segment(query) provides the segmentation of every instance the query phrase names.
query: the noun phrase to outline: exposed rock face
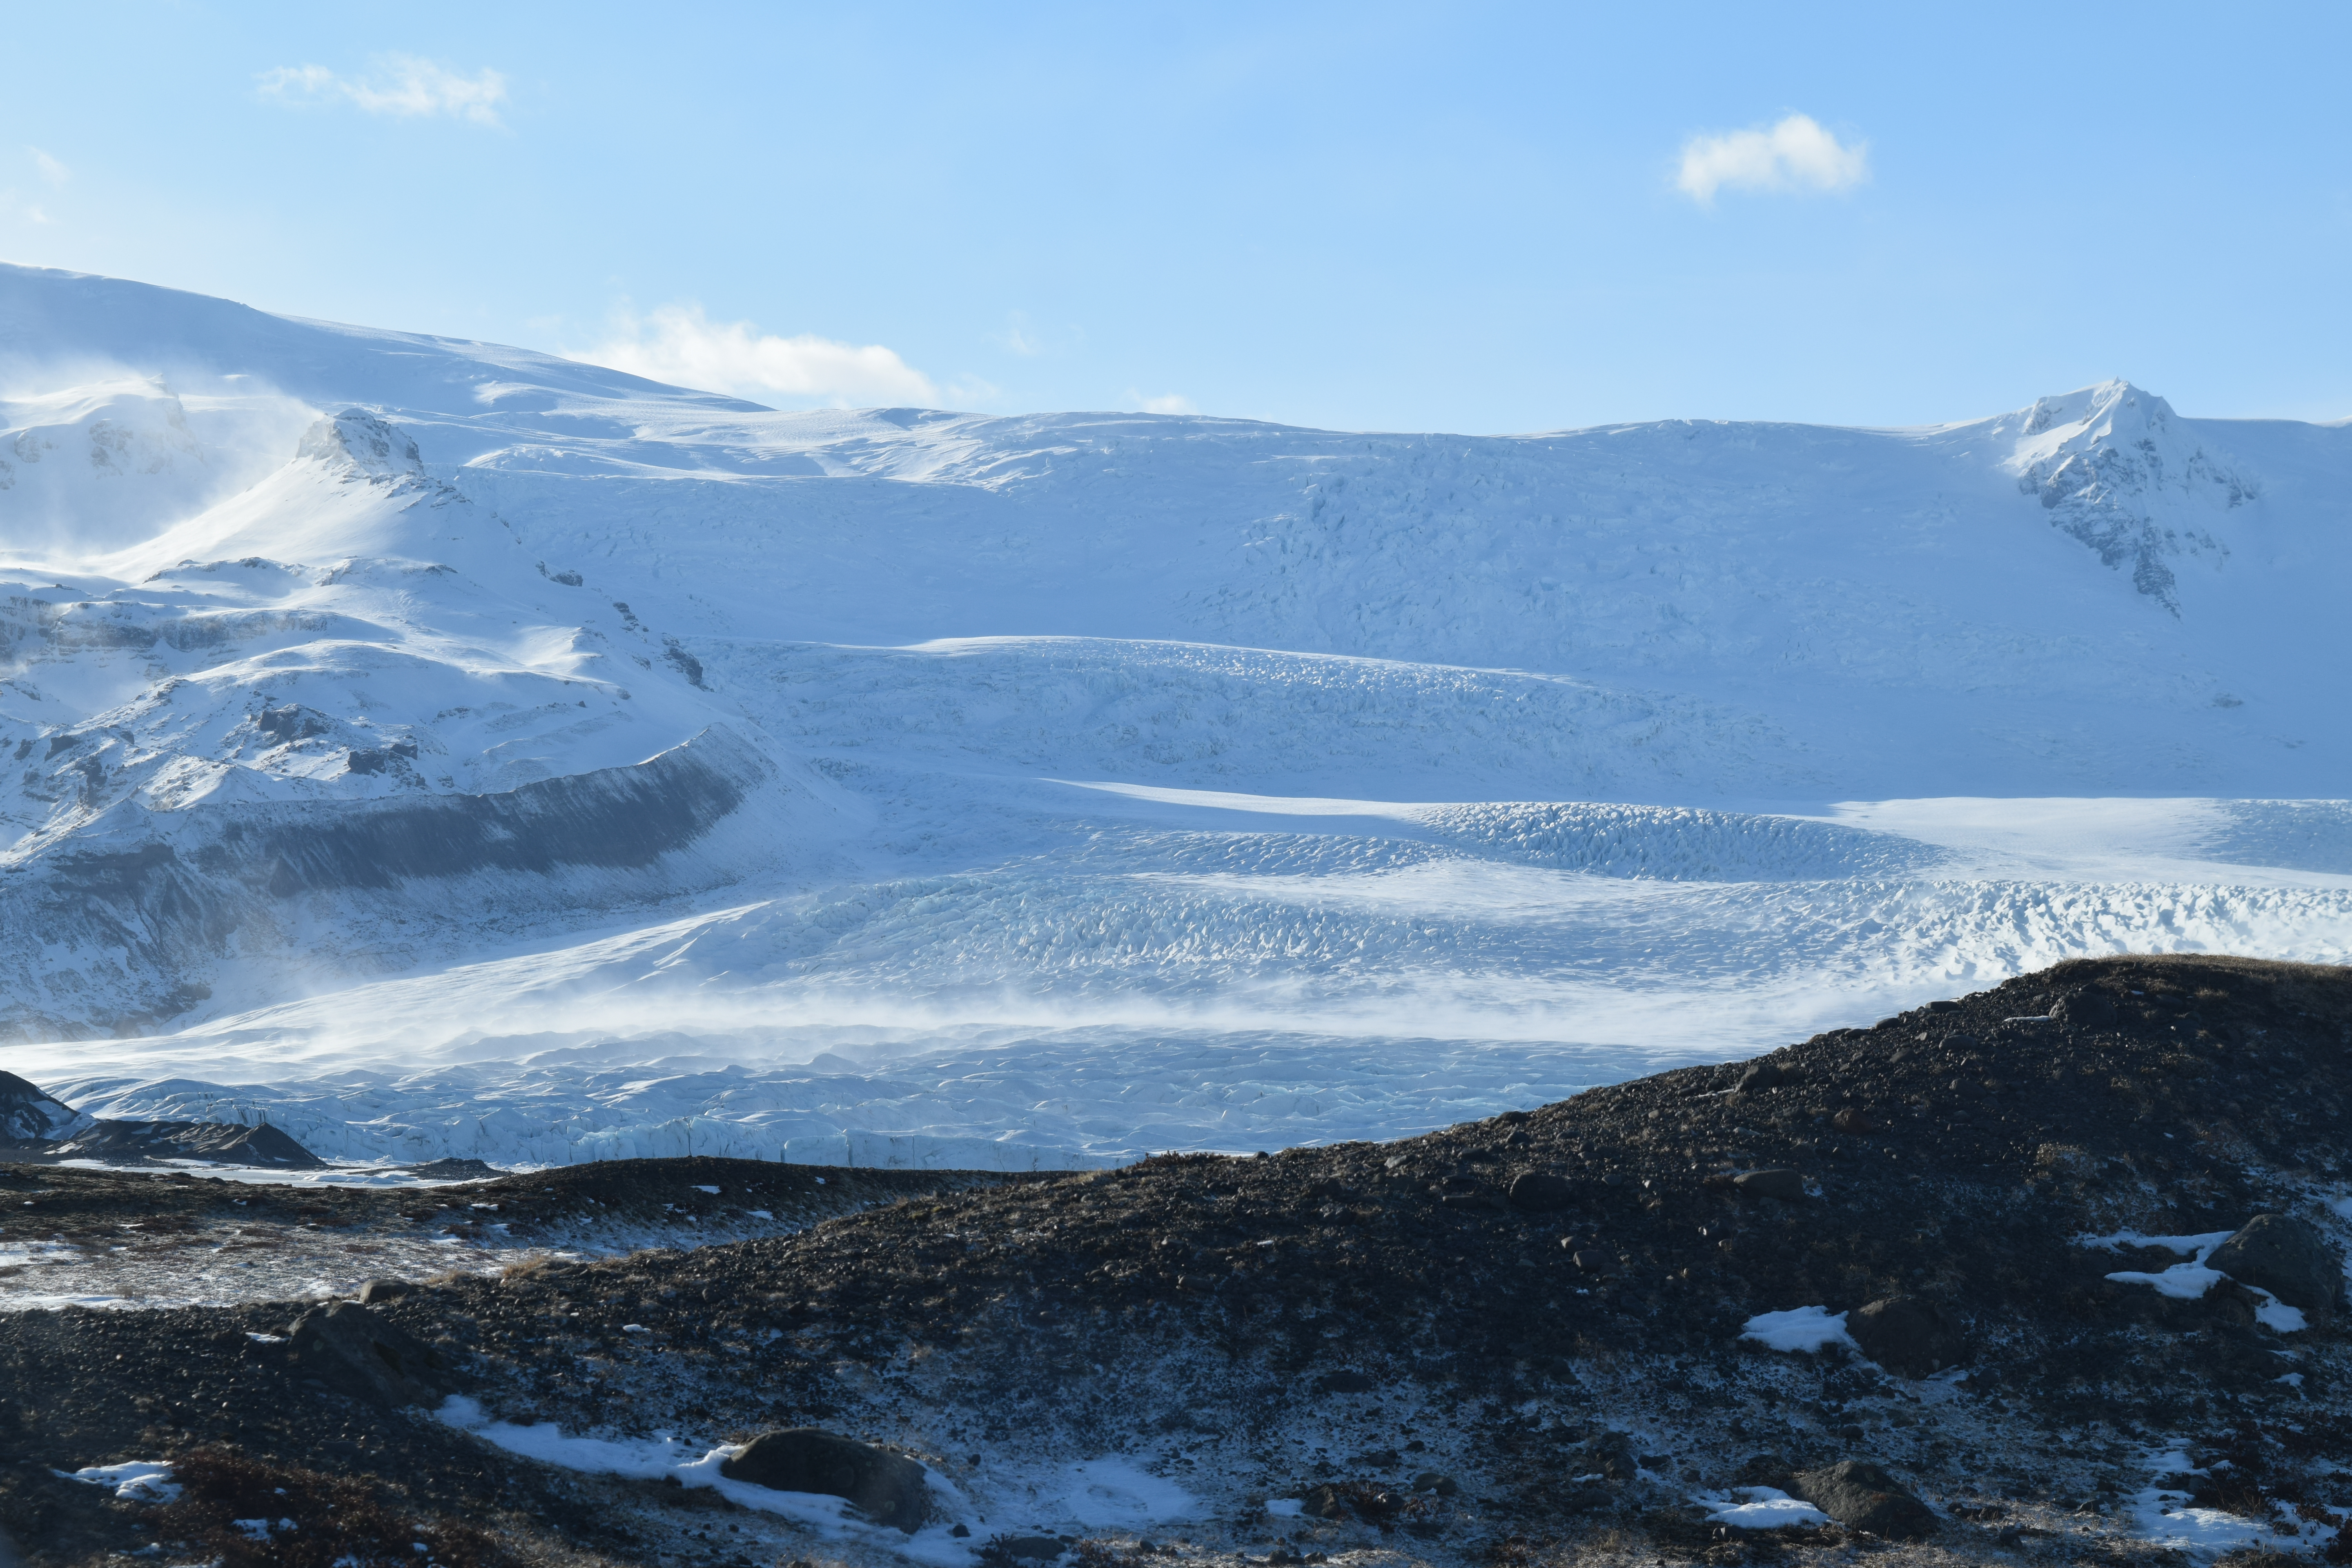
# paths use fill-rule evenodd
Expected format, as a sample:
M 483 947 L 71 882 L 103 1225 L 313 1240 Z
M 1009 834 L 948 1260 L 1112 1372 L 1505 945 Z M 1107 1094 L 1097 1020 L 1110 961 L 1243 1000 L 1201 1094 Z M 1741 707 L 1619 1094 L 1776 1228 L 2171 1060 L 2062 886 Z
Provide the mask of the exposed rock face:
M 1791 1494 L 1811 1503 L 1847 1528 L 1895 1540 L 1920 1539 L 1934 1531 L 1936 1521 L 1933 1512 L 1879 1466 L 1866 1461 L 1846 1460 L 1826 1468 L 1796 1474 L 1789 1489 Z
M 0 1072 L 0 1147 L 21 1147 L 51 1144 L 93 1124 L 90 1118 L 71 1110 L 28 1081 L 10 1073 Z
M 896 1453 L 816 1428 L 797 1428 L 760 1435 L 739 1455 L 720 1466 L 725 1477 L 777 1490 L 816 1493 L 845 1498 L 873 1520 L 913 1534 L 929 1514 L 929 1500 L 922 1465 Z
M 435 1405 L 457 1387 L 457 1378 L 441 1353 L 362 1304 L 339 1302 L 303 1313 L 289 1330 L 290 1352 L 306 1375 L 316 1377 L 337 1392 L 383 1405 Z
M 695 848 L 776 775 L 773 765 L 740 737 L 715 727 L 641 763 L 548 779 L 486 795 L 415 795 L 367 800 L 201 805 L 157 816 L 153 836 L 102 851 L 71 846 L 40 858 L 0 892 L 0 928 L 37 934 L 42 941 L 128 954 L 116 1006 L 99 1009 L 30 956 L 0 954 L 0 1037 L 76 1037 L 157 1022 L 195 1005 L 205 994 L 182 983 L 244 936 L 272 929 L 286 901 L 323 895 L 385 901 L 413 890 L 421 904 L 451 881 L 520 879 L 536 888 L 559 872 L 605 872 L 620 881 L 583 881 L 582 888 L 665 885 L 663 858 Z
M 1872 1301 L 1848 1314 L 1847 1331 L 1868 1357 L 1884 1368 L 1906 1377 L 1920 1378 L 1961 1363 L 1967 1357 L 1966 1337 L 1960 1321 L 1938 1303 L 1920 1297 L 1901 1294 Z
M 2310 1225 L 2289 1216 L 2268 1214 L 2257 1215 L 2208 1257 L 2207 1265 L 2239 1282 L 2263 1289 L 2317 1320 L 2332 1315 L 2345 1290 L 2342 1255 Z
M 2188 554 L 2221 562 L 2230 552 L 2210 530 L 2230 512 L 2260 496 L 2261 481 L 2177 424 L 2168 402 L 2125 383 L 2112 382 L 2082 392 L 2037 401 L 2016 433 L 2018 445 L 2008 463 L 2022 493 L 2040 500 L 2053 525 L 2089 548 L 2111 569 L 2129 569 L 2135 589 L 2179 614 L 2174 562 Z M 2008 434 L 2005 420 L 1993 434 Z

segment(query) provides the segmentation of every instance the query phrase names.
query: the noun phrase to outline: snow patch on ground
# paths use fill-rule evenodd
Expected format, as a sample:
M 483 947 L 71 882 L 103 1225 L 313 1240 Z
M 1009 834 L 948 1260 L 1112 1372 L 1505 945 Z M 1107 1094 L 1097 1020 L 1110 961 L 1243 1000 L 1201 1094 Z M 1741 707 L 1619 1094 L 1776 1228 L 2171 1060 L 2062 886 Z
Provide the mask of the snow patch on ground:
M 1025 1528 L 1075 1527 L 1091 1531 L 1132 1531 L 1202 1516 L 1201 1504 L 1187 1490 L 1126 1457 L 1112 1456 L 1072 1462 L 1037 1460 L 1008 1466 L 962 1486 L 927 1468 L 926 1479 L 934 1497 L 933 1520 L 912 1535 L 867 1523 L 842 1498 L 777 1491 L 723 1477 L 719 1466 L 743 1450 L 737 1445 L 699 1449 L 669 1437 L 597 1437 L 566 1434 L 554 1423 L 521 1425 L 493 1419 L 471 1398 L 452 1394 L 436 1412 L 439 1420 L 509 1452 L 568 1469 L 648 1479 L 673 1478 L 684 1486 L 711 1488 L 738 1504 L 803 1524 L 831 1545 L 941 1568 L 966 1568 L 992 1533 L 1004 1532 L 1016 1514 Z M 960 1522 L 971 1531 L 961 1539 L 951 1533 Z
M 2150 1237 L 2126 1229 L 2101 1237 L 2079 1237 L 2078 1245 L 2113 1251 L 2123 1246 L 2161 1248 L 2189 1257 L 2189 1260 L 2157 1272 L 2126 1270 L 2107 1273 L 2105 1279 L 2121 1283 L 2148 1285 L 2160 1295 L 2178 1300 L 2200 1300 L 2215 1285 L 2230 1277 L 2205 1265 L 2206 1258 L 2235 1232 L 2226 1231 L 2189 1236 Z M 2260 1300 L 2254 1312 L 2258 1321 L 2278 1332 L 2298 1331 L 2309 1327 L 2305 1313 L 2259 1287 L 2242 1286 Z
M 1708 1510 L 1708 1521 L 1744 1530 L 1768 1530 L 1789 1526 L 1819 1526 L 1834 1522 L 1815 1506 L 1770 1487 L 1730 1488 L 1731 1495 L 1695 1494 L 1693 1500 Z
M 54 1472 L 67 1479 L 106 1487 L 123 1500 L 149 1502 L 170 1502 L 178 1500 L 182 1488 L 171 1481 L 172 1467 L 167 1461 L 142 1460 L 84 1468 L 71 1472 Z
M 1832 1342 L 1859 1350 L 1846 1330 L 1847 1313 L 1831 1314 L 1824 1306 L 1809 1306 L 1758 1314 L 1746 1320 L 1741 1338 L 1758 1342 L 1771 1350 L 1796 1352 L 1816 1352 Z

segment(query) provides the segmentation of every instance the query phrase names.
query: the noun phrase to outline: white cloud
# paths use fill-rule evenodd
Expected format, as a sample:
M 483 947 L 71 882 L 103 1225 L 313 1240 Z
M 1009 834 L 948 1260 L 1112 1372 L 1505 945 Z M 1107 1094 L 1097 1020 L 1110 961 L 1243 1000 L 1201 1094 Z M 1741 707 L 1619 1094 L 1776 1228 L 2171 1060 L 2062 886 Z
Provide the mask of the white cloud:
M 1685 145 L 1676 185 L 1702 205 L 1711 205 L 1719 188 L 1769 191 L 1841 191 L 1868 179 L 1867 142 L 1844 145 L 1809 116 L 1792 113 L 1769 128 L 1692 137 Z
M 697 303 L 661 306 L 642 318 L 625 311 L 617 318 L 612 337 L 599 348 L 573 356 L 659 381 L 758 399 L 764 395 L 821 398 L 838 405 L 939 405 L 940 398 L 931 379 L 881 344 L 859 346 L 806 334 L 792 337 L 761 333 L 751 322 L 714 323 Z
M 1132 406 L 1143 412 L 1160 415 L 1191 415 L 1199 412 L 1191 399 L 1180 394 L 1171 393 L 1157 396 L 1148 396 L 1130 387 L 1126 395 L 1126 401 Z
M 28 146 L 27 151 L 43 177 L 54 185 L 63 185 L 69 177 L 69 172 L 61 162 L 41 148 Z
M 396 55 L 378 58 L 368 79 L 346 78 L 319 65 L 277 68 L 257 78 L 261 93 L 283 100 L 346 101 L 367 112 L 404 117 L 446 115 L 496 128 L 501 124 L 497 107 L 507 100 L 506 79 L 500 72 L 486 68 L 471 78 L 461 76 L 435 62 L 415 57 Z

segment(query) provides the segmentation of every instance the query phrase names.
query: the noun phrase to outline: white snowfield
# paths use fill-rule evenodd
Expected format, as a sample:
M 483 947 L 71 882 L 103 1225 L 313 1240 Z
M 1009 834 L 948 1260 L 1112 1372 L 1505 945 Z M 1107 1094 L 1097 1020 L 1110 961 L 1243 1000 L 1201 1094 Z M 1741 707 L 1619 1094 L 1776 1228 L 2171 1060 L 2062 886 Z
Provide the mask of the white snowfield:
M 1681 421 L 1510 437 L 1332 433 L 1198 416 L 769 410 L 520 350 L 298 321 L 130 282 L 0 267 L 0 1065 L 98 1115 L 267 1117 L 331 1158 L 544 1163 L 686 1151 L 869 1163 L 1031 1167 L 1410 1133 L 1676 1063 L 1732 1058 L 2073 955 L 2153 948 L 2344 962 L 2352 941 L 2352 738 L 2342 672 L 2352 666 L 2352 426 L 2191 419 L 2118 382 L 1971 423 L 1892 431 Z

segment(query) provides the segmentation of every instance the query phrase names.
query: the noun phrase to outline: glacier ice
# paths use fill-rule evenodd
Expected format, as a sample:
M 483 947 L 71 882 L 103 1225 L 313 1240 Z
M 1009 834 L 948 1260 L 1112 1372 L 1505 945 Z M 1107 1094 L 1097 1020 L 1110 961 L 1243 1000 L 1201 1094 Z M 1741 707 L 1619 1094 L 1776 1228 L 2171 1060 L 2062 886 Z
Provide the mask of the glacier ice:
M 2206 948 L 2343 962 L 2352 878 L 2340 527 L 2352 426 L 2195 419 L 2117 382 L 1969 423 L 1895 431 L 1683 421 L 1502 437 L 1326 432 L 1200 416 L 772 410 L 510 348 L 304 321 L 134 283 L 0 267 L 0 1060 L 87 1112 L 268 1119 L 337 1158 L 555 1161 L 690 1151 L 859 1163 L 1034 1166 L 1407 1132 L 1685 1060 L 1724 1059 L 2079 952 Z

